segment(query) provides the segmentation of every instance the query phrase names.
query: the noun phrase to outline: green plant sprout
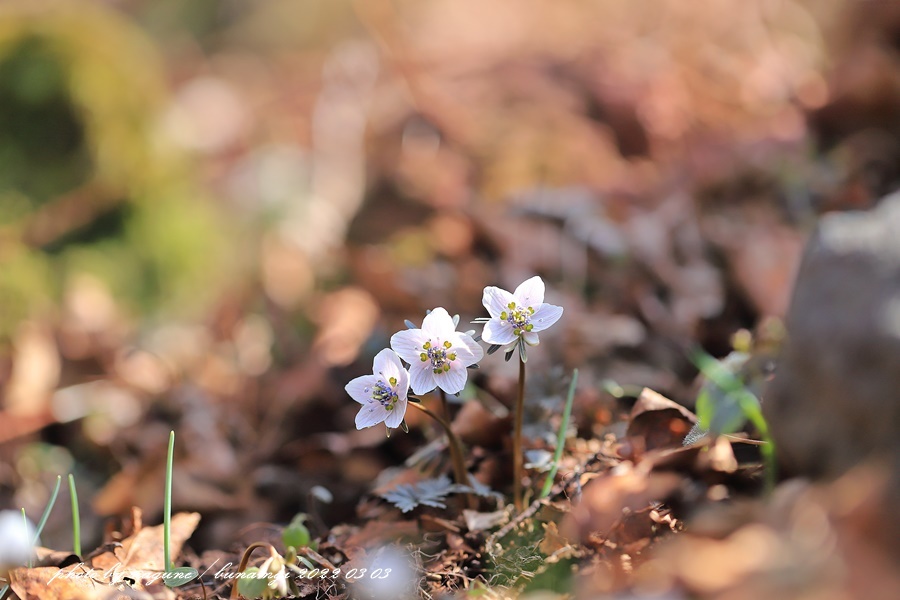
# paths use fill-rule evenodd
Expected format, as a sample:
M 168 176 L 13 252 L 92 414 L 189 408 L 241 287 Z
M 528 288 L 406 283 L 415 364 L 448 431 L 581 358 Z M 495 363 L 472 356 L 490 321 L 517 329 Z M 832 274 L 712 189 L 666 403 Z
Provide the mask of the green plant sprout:
M 310 546 L 311 538 L 309 531 L 305 524 L 308 517 L 305 513 L 299 513 L 294 517 L 289 525 L 282 531 L 282 541 L 286 547 L 291 547 L 298 548 Z
M 175 568 L 171 560 L 170 551 L 171 521 L 171 500 L 173 465 L 175 432 L 171 430 L 169 438 L 166 469 L 164 504 L 164 568 L 163 581 L 167 587 L 178 587 L 190 582 L 198 576 L 199 572 L 191 567 L 185 567 Z
M 569 387 L 565 405 L 557 439 L 557 443 L 554 454 L 552 465 L 545 480 L 543 488 L 539 497 L 544 499 L 549 495 L 557 472 L 564 448 L 566 433 L 571 415 L 578 376 L 578 370 L 576 367 L 573 371 L 572 378 Z
M 735 433 L 740 427 L 744 419 L 748 420 L 758 431 L 764 443 L 760 447 L 764 468 L 765 489 L 767 494 L 774 489 L 777 472 L 774 442 L 771 437 L 767 423 L 763 415 L 759 398 L 747 388 L 744 383 L 720 362 L 701 350 L 697 350 L 692 353 L 691 359 L 704 376 L 724 393 L 720 395 L 710 393 L 709 389 L 703 389 L 697 397 L 696 408 L 700 427 L 715 435 Z
M 70 473 L 68 477 L 71 505 L 71 510 L 73 534 L 73 553 L 80 557 L 81 553 L 80 526 L 80 517 L 77 493 L 75 486 L 74 476 Z

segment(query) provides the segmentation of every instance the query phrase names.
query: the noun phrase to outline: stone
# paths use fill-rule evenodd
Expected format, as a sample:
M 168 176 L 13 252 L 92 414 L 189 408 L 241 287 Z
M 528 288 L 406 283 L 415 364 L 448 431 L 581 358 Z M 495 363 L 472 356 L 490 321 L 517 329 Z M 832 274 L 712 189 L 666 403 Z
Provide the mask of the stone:
M 804 254 L 786 321 L 788 336 L 773 385 L 764 407 L 783 467 L 789 471 L 814 477 L 836 477 L 864 459 L 875 455 L 894 461 L 900 459 L 900 192 L 887 197 L 872 211 L 829 214 L 823 217 Z

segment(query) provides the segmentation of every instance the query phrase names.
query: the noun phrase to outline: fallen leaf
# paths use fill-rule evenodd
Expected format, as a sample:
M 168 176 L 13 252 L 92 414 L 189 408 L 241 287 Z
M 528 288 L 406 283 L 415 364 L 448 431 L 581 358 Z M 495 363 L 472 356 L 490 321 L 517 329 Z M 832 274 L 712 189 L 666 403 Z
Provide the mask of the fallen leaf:
M 164 555 L 164 532 L 163 525 L 141 528 L 137 533 L 122 541 L 122 546 L 114 553 L 109 551 L 91 559 L 91 565 L 95 568 L 105 571 L 119 565 L 124 569 L 129 569 L 153 571 L 164 571 L 163 559 Z M 173 559 L 179 555 L 183 545 L 193 533 L 200 520 L 200 513 L 178 513 L 172 517 L 170 537 L 170 554 Z
M 26 568 L 16 568 L 10 572 L 10 587 L 21 600 L 90 600 L 107 598 L 110 587 L 87 576 L 86 569 L 82 574 L 76 566 L 71 568 L 72 576 L 61 575 L 58 567 L 46 567 Z
M 686 435 L 698 418 L 686 408 L 648 388 L 644 388 L 634 406 L 631 413 L 631 418 L 625 435 L 631 439 L 632 447 L 647 451 L 661 448 L 680 447 Z

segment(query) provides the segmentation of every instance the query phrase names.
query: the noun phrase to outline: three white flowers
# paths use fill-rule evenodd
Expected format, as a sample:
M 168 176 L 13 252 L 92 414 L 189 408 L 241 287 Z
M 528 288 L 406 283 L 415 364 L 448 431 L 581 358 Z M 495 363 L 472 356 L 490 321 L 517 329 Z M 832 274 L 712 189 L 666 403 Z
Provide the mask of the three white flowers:
M 484 351 L 470 334 L 456 331 L 456 322 L 443 307 L 437 307 L 426 316 L 420 329 L 411 329 L 398 332 L 391 337 L 391 349 L 384 349 L 375 356 L 372 374 L 355 378 L 344 387 L 347 393 L 362 406 L 356 418 L 357 430 L 383 422 L 389 429 L 401 426 L 408 404 L 409 387 L 416 394 L 425 394 L 437 388 L 448 394 L 456 394 L 464 389 L 467 379 L 467 369 L 483 359 Z M 484 288 L 483 303 L 491 317 L 485 324 L 482 339 L 489 344 L 502 346 L 521 340 L 531 345 L 539 344 L 538 332 L 545 330 L 560 319 L 563 308 L 543 303 L 545 288 L 542 280 L 536 276 L 518 286 L 513 294 L 493 286 Z M 399 359 L 410 365 L 408 373 Z

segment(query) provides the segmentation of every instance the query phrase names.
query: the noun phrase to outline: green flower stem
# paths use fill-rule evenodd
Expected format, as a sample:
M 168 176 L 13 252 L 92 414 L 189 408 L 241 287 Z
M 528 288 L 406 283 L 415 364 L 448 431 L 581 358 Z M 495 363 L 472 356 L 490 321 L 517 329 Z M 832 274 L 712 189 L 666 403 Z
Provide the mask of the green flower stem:
M 167 459 L 165 485 L 164 506 L 164 571 L 169 572 L 173 566 L 170 557 L 171 502 L 173 463 L 175 432 L 171 430 L 169 439 Z
M 77 556 L 81 557 L 80 523 L 80 517 L 77 493 L 75 486 L 74 476 L 70 473 L 68 477 L 71 505 L 71 510 L 73 533 L 73 553 Z
M 552 466 L 548 474 L 539 498 L 544 498 L 549 495 L 558 469 L 564 447 L 565 441 L 566 433 L 571 415 L 578 375 L 578 369 L 574 369 L 570 384 L 561 422 L 558 434 L 557 444 L 554 454 Z
M 524 500 L 522 496 L 523 462 L 522 437 L 522 432 L 524 413 L 525 369 L 525 361 L 520 358 L 519 366 L 518 391 L 516 403 L 513 443 L 513 494 L 514 506 L 519 513 L 523 510 Z
M 453 432 L 449 423 L 445 420 L 419 402 L 409 402 L 408 406 L 413 406 L 426 413 L 440 424 L 448 438 L 448 442 L 455 479 L 458 484 L 469 486 L 470 484 L 467 471 L 465 467 L 464 454 L 461 443 L 458 438 Z M 474 507 L 474 499 L 470 494 L 466 494 L 467 499 L 467 503 L 470 507 Z

